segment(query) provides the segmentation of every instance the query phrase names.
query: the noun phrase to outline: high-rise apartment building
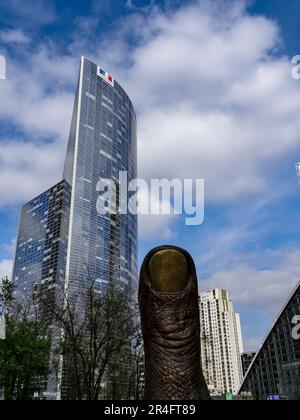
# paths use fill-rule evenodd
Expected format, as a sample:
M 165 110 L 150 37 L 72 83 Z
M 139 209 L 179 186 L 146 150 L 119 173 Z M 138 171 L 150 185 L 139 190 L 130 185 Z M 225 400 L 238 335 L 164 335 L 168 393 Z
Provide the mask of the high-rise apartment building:
M 209 388 L 212 395 L 221 395 L 227 393 L 237 394 L 243 377 L 241 358 L 243 347 L 240 319 L 239 315 L 234 312 L 233 304 L 229 298 L 228 292 L 224 290 L 216 289 L 200 295 L 199 301 L 200 309 L 201 339 L 201 355 L 203 371 Z
M 124 173 L 128 182 L 137 177 L 137 138 L 136 115 L 132 104 L 127 94 L 115 79 L 100 67 L 82 56 L 81 61 L 63 177 L 61 182 L 31 201 L 22 208 L 17 243 L 13 276 L 13 281 L 19 293 L 29 293 L 36 284 L 41 284 L 47 292 L 52 291 L 55 299 L 56 290 L 67 289 L 69 293 L 76 292 L 92 284 L 99 289 L 104 288 L 112 281 L 118 284 L 129 299 L 134 296 L 137 286 L 137 215 L 121 213 L 117 211 L 112 214 L 99 213 L 99 201 L 105 188 L 105 180 L 109 180 L 115 185 L 116 207 L 126 208 L 128 203 L 124 201 L 120 183 L 120 172 Z M 47 394 L 47 398 L 56 398 L 55 387 L 52 380 Z M 112 203 L 103 203 L 108 207 Z

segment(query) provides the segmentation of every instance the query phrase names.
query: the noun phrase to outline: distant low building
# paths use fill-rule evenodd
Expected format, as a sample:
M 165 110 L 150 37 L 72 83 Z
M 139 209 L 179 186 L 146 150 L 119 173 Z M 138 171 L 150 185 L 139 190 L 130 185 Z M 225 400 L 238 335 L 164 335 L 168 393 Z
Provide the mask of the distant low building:
M 241 387 L 239 393 L 240 395 L 251 394 L 256 399 L 277 399 L 300 400 L 300 344 L 299 329 L 296 324 L 300 314 L 300 282 L 283 308 L 265 340 L 261 348 L 254 358 Z

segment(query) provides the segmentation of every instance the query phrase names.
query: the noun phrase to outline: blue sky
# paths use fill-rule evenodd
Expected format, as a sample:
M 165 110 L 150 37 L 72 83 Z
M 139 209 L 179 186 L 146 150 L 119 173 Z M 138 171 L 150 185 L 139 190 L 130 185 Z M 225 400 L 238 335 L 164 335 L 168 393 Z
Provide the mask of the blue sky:
M 266 333 L 273 319 L 300 277 L 300 227 L 299 220 L 300 192 L 294 165 L 300 158 L 300 82 L 291 78 L 291 58 L 300 53 L 300 46 L 297 37 L 300 20 L 300 9 L 297 0 L 219 1 L 134 0 L 56 1 L 11 0 L 0 5 L 0 53 L 7 58 L 7 81 L 0 80 L 0 275 L 10 271 L 20 206 L 59 180 L 61 176 L 80 57 L 86 55 L 108 69 L 122 84 L 132 98 L 137 110 L 139 122 L 139 174 L 147 179 L 159 177 L 204 178 L 206 183 L 205 220 L 200 227 L 186 227 L 182 218 L 166 217 L 142 217 L 140 225 L 140 260 L 151 247 L 167 243 L 183 246 L 191 252 L 196 261 L 201 291 L 217 286 L 227 288 L 241 317 L 246 348 L 255 350 Z

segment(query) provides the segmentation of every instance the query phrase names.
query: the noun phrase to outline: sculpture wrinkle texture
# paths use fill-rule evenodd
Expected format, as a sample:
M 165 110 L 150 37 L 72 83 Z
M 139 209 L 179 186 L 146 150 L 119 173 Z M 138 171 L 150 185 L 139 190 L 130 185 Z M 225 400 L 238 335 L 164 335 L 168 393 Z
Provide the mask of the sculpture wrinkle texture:
M 145 400 L 206 400 L 210 399 L 200 363 L 200 331 L 198 297 L 198 285 L 194 263 L 190 255 L 182 249 L 171 247 L 160 247 L 150 252 L 146 258 L 141 270 L 139 296 L 140 307 L 145 350 Z

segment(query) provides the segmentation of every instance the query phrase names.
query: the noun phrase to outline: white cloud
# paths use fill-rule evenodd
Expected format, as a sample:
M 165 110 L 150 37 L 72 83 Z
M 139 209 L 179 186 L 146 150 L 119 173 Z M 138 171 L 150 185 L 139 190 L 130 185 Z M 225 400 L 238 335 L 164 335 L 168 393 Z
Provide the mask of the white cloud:
M 176 219 L 175 216 L 157 215 L 140 215 L 139 218 L 139 239 L 144 241 L 151 240 L 161 241 L 163 242 L 172 238 L 174 238 L 175 234 L 174 229 L 175 231 L 175 223 Z
M 228 255 L 228 262 L 224 256 L 222 261 L 216 261 L 215 273 L 208 277 L 200 281 L 200 291 L 207 291 L 215 288 L 219 288 L 227 290 L 234 305 L 236 311 L 241 312 L 241 320 L 245 338 L 244 346 L 246 351 L 256 351 L 262 343 L 262 341 L 296 286 L 300 280 L 300 250 L 292 251 L 262 251 L 255 255 L 250 255 L 247 263 L 247 255 Z M 223 264 L 225 266 L 223 269 L 219 268 Z M 231 266 L 226 269 L 226 265 Z M 258 267 L 255 267 L 255 261 Z
M 11 277 L 12 273 L 13 260 L 3 260 L 1 261 L 0 262 L 0 279 L 1 279 L 7 276 L 10 277 Z
M 274 319 L 294 288 L 300 280 L 300 251 L 281 252 L 269 252 L 269 255 L 265 255 L 265 260 L 273 258 L 273 263 L 266 268 L 256 268 L 247 264 L 238 264 L 232 268 L 221 270 L 217 272 L 207 279 L 201 281 L 201 290 L 209 290 L 215 288 L 220 288 L 228 290 L 231 298 L 237 307 L 256 312 L 263 313 L 268 319 L 271 315 Z
M 33 53 L 27 53 L 27 58 L 20 73 L 18 62 L 8 59 L 9 65 L 8 78 L 0 84 L 0 119 L 4 125 L 17 127 L 17 132 L 23 133 L 19 138 L 7 136 L 0 138 L 0 207 L 24 203 L 60 180 L 62 176 L 64 160 L 71 118 L 71 113 L 74 100 L 74 86 L 76 86 L 76 76 L 79 66 L 79 60 L 69 56 L 61 57 L 55 54 L 50 46 L 41 46 Z
M 0 42 L 2 42 L 5 44 L 20 44 L 24 45 L 28 44 L 32 41 L 31 40 L 29 36 L 25 34 L 25 32 L 19 29 L 11 29 L 7 30 L 4 30 L 0 31 Z
M 174 213 L 174 209 L 167 200 L 161 197 L 159 199 L 150 189 L 150 185 L 148 190 L 143 189 L 138 191 L 138 201 L 143 204 L 144 212 L 140 206 L 139 225 L 139 238 L 142 240 L 160 240 L 163 242 L 172 238 L 175 236 L 174 226 L 178 218 Z M 146 214 L 150 208 L 159 209 L 159 214 Z
M 57 143 L 53 143 L 41 145 L 10 140 L 9 142 L 1 142 L 0 155 L 0 206 L 2 207 L 11 205 L 15 203 L 24 203 L 38 195 L 62 179 L 63 161 L 65 153 L 65 149 L 64 145 Z
M 5 252 L 9 254 L 9 255 L 13 255 L 15 251 L 16 243 L 16 239 L 14 238 L 13 237 L 10 243 L 3 244 L 1 247 L 4 251 Z
M 53 137 L 58 138 L 66 142 L 70 123 L 72 106 L 74 99 L 74 92 L 70 90 L 70 83 L 73 88 L 76 84 L 76 73 L 78 70 L 74 64 L 76 60 L 66 57 L 59 57 L 55 55 L 48 49 L 41 47 L 33 54 L 27 54 L 28 60 L 22 67 L 22 72 L 20 72 L 19 63 L 11 60 L 7 57 L 8 65 L 7 80 L 0 84 L 0 93 L 1 97 L 0 108 L 0 118 L 6 122 L 19 125 L 24 134 L 30 134 L 30 137 L 38 135 L 42 142 L 45 137 Z M 72 80 L 70 76 L 72 73 Z
M 238 200 L 270 191 L 270 162 L 275 170 L 278 161 L 300 148 L 300 122 L 298 117 L 300 110 L 300 84 L 296 85 L 290 75 L 290 63 L 286 57 L 274 58 L 271 53 L 281 44 L 278 29 L 274 23 L 262 17 L 251 17 L 240 9 L 226 11 L 194 6 L 185 8 L 170 16 L 153 14 L 152 19 L 145 18 L 143 31 L 147 34 L 140 47 L 136 48 L 130 57 L 133 64 L 128 73 L 126 83 L 140 112 L 139 118 L 140 138 L 139 160 L 140 172 L 143 176 L 196 177 L 205 178 L 207 199 L 220 202 Z
M 244 345 L 245 351 L 253 352 L 257 352 L 260 347 L 262 344 L 262 340 L 257 339 L 257 338 L 253 337 L 253 338 L 246 339 L 244 342 Z

